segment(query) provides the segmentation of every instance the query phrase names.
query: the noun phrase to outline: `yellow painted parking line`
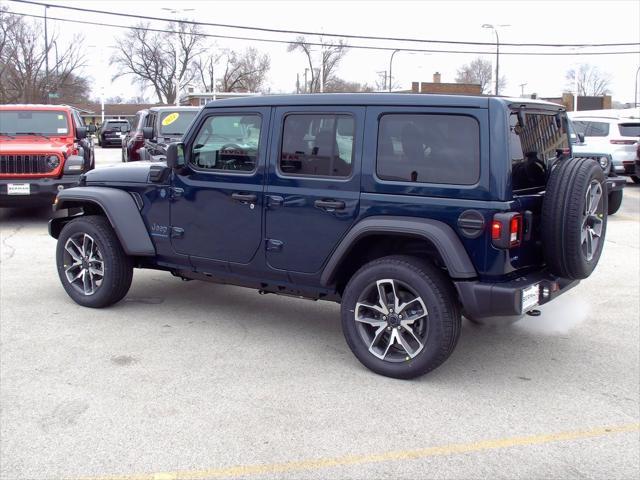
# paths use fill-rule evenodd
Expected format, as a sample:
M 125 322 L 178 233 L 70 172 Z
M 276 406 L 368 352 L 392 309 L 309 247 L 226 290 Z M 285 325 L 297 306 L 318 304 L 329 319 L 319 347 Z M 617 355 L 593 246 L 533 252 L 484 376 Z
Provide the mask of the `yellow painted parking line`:
M 459 444 L 453 444 L 412 450 L 396 451 L 365 455 L 359 455 L 320 459 L 315 459 L 269 464 L 245 465 L 197 470 L 191 470 L 128 475 L 89 477 L 84 477 L 85 480 L 185 480 L 236 477 L 264 474 L 274 474 L 364 464 L 425 458 L 435 456 L 443 456 L 523 446 L 537 445 L 558 442 L 608 436 L 616 434 L 640 431 L 640 423 L 617 426 L 603 427 L 590 430 L 572 431 L 521 437 L 514 437 Z

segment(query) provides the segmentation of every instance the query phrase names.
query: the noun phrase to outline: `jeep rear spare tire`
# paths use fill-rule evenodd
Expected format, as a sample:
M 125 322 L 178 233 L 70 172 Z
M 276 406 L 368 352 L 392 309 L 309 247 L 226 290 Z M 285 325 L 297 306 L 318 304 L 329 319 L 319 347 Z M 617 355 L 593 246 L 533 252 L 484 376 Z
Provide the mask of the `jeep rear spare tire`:
M 542 211 L 542 238 L 545 260 L 552 273 L 565 278 L 574 279 L 583 279 L 588 277 L 596 267 L 602 251 L 606 230 L 608 202 L 606 191 L 604 175 L 601 168 L 594 160 L 581 158 L 570 158 L 562 161 L 552 170 L 547 186 Z

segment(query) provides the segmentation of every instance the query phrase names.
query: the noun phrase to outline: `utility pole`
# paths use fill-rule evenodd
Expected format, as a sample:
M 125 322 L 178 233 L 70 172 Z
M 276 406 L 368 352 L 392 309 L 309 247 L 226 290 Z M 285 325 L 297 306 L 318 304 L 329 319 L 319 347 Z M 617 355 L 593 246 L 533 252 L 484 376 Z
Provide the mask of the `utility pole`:
M 309 93 L 308 90 L 308 73 L 309 69 L 307 68 L 305 68 L 304 77 L 304 93 Z
M 387 89 L 387 70 L 383 70 L 385 71 L 381 71 L 375 72 L 379 75 L 383 75 L 383 89 L 381 90 L 386 91 Z
M 521 88 L 521 97 L 524 97 L 524 87 L 528 84 L 526 83 L 522 83 L 524 84 L 519 84 L 519 85 Z
M 49 103 L 49 90 L 48 86 L 49 82 L 49 63 L 48 59 L 49 55 L 48 36 L 47 23 L 47 12 L 48 6 L 45 5 L 44 20 L 45 44 L 45 71 L 46 73 L 45 78 L 45 82 L 47 94 L 47 103 Z
M 500 44 L 499 41 L 499 37 L 497 27 L 508 27 L 511 25 L 505 24 L 497 25 L 487 24 L 483 24 L 481 28 L 487 28 L 492 29 L 496 37 L 496 74 L 495 91 L 495 95 L 498 96 L 499 94 L 499 48 Z
M 296 75 L 296 94 L 300 94 L 300 76 L 298 72 Z

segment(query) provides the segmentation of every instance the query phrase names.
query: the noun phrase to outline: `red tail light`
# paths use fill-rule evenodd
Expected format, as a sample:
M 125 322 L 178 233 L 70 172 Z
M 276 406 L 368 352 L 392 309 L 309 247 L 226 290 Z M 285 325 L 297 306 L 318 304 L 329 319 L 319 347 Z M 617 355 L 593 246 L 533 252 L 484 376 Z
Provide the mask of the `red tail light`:
M 614 139 L 610 140 L 611 145 L 612 144 L 619 145 L 632 145 L 636 143 L 636 140 L 629 140 L 617 139 Z
M 521 213 L 515 212 L 509 212 L 505 213 L 499 213 L 495 214 L 491 224 L 491 236 L 493 245 L 498 248 L 507 249 L 519 246 L 521 243 L 523 235 L 523 218 Z

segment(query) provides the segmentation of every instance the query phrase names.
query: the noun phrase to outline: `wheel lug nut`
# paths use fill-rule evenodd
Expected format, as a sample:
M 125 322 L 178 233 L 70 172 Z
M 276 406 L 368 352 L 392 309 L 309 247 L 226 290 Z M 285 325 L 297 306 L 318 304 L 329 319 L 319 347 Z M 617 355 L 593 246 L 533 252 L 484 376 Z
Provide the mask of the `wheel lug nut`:
M 382 316 L 383 320 L 387 320 L 387 316 L 383 316 L 383 318 Z
M 399 315 L 398 318 L 401 319 L 402 319 L 402 315 Z

